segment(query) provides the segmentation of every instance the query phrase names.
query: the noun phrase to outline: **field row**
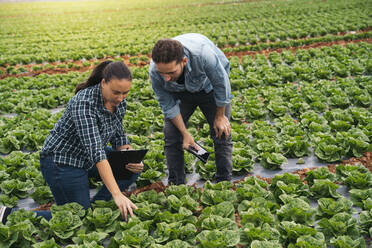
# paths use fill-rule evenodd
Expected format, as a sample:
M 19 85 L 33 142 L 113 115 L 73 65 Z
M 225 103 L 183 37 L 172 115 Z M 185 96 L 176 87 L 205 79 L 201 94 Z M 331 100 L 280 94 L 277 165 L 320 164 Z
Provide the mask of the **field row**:
M 90 12 L 74 13 L 70 18 L 63 15 L 41 15 L 37 18 L 31 17 L 23 17 L 5 18 L 1 25 L 0 36 L 0 66 L 61 61 L 98 59 L 110 56 L 114 56 L 149 54 L 156 40 L 163 37 L 172 37 L 183 33 L 194 32 L 202 33 L 210 38 L 220 47 L 243 46 L 250 45 L 244 50 L 259 50 L 271 47 L 266 42 L 273 42 L 278 46 L 290 46 L 296 44 L 295 40 L 302 39 L 300 44 L 309 42 L 316 37 L 349 33 L 364 30 L 368 31 L 372 23 L 370 13 L 372 13 L 371 0 L 343 1 L 314 1 L 310 4 L 305 0 L 293 2 L 276 1 L 273 8 L 273 2 L 238 2 L 234 4 L 210 5 L 188 5 L 184 8 L 170 8 L 166 10 L 167 15 L 160 14 L 158 9 L 144 9 L 140 11 L 131 11 L 124 6 L 118 5 L 124 9 L 120 11 L 100 12 L 96 14 Z M 2 5 L 3 10 L 12 11 L 12 5 Z M 151 21 L 144 16 L 152 16 Z

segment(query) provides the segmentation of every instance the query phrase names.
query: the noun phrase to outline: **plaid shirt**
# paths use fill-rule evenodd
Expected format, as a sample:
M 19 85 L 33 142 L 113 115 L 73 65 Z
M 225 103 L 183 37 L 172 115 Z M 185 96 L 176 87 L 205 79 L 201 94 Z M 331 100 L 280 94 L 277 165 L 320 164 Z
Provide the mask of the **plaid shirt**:
M 100 85 L 99 84 L 80 91 L 69 101 L 65 110 L 61 118 L 56 124 L 45 141 L 41 152 L 41 156 L 54 155 L 54 162 L 60 164 L 81 168 L 88 170 L 97 163 L 107 158 L 104 149 L 107 145 L 109 141 L 114 149 L 125 144 L 129 144 L 129 141 L 123 130 L 122 122 L 126 109 L 126 100 L 122 101 L 116 109 L 114 113 L 109 112 L 104 106 Z

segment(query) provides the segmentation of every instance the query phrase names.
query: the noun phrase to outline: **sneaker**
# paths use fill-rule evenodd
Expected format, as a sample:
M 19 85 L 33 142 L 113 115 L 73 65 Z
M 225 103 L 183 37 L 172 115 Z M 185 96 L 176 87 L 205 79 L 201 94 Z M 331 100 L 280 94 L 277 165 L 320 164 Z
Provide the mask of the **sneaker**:
M 11 213 L 11 208 L 9 208 L 5 206 L 0 206 L 0 219 L 1 223 L 5 225 L 5 224 L 7 220 L 8 215 Z

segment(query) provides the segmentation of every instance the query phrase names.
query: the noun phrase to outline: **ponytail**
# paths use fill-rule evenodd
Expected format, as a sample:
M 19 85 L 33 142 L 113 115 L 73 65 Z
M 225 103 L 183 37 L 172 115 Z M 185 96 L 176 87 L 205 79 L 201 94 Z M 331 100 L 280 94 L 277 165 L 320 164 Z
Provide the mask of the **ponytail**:
M 127 79 L 131 81 L 132 79 L 131 73 L 128 67 L 122 62 L 117 62 L 109 61 L 110 60 L 102 62 L 97 66 L 96 66 L 86 82 L 78 84 L 75 89 L 75 93 L 76 95 L 79 91 L 84 89 L 98 84 L 103 80 L 104 78 L 106 83 L 110 81 L 112 77 L 113 78 L 122 79 Z

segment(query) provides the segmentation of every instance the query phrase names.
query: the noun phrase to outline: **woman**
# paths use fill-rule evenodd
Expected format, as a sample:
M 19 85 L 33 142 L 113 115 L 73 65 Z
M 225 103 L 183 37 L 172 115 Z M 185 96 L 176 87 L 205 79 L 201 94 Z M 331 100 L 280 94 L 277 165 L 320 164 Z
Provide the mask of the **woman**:
M 136 180 L 143 168 L 143 163 L 126 165 L 127 169 L 134 173 L 129 180 L 115 180 L 107 158 L 108 153 L 113 149 L 119 150 L 132 148 L 123 130 L 122 122 L 126 109 L 126 98 L 130 90 L 132 77 L 129 69 L 121 62 L 104 61 L 95 68 L 87 81 L 76 86 L 75 95 L 69 102 L 61 118 L 56 124 L 45 141 L 40 156 L 40 166 L 43 176 L 48 184 L 55 199 L 57 206 L 76 201 L 86 209 L 90 208 L 90 202 L 88 177 L 100 177 L 104 183 L 102 187 L 93 198 L 92 203 L 96 200 L 109 200 L 113 198 L 126 221 L 128 212 L 133 217 L 133 210 L 138 208 L 125 196 L 121 192 Z M 50 212 L 39 211 L 37 215 L 43 215 L 47 220 L 51 218 Z M 110 141 L 112 149 L 107 146 Z

